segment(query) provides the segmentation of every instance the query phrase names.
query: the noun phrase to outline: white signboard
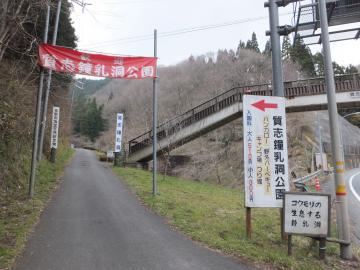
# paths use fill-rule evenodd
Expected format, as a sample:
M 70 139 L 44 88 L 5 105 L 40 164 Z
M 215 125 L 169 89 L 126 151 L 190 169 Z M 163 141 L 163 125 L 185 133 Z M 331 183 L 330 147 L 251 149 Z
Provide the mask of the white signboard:
M 52 124 L 51 135 L 51 137 L 50 148 L 54 148 L 57 149 L 58 141 L 58 134 L 59 122 L 60 108 L 55 106 L 53 106 Z
M 327 236 L 329 231 L 330 209 L 330 195 L 326 194 L 312 193 L 285 193 L 284 200 L 284 232 L 290 234 L 297 234 L 306 235 Z
M 287 139 L 286 132 L 285 103 L 285 98 L 279 97 L 266 96 L 244 95 L 243 100 L 244 153 L 245 194 L 245 207 L 282 207 L 283 193 L 289 190 L 288 169 Z
M 121 152 L 122 135 L 123 119 L 123 114 L 119 113 L 117 115 L 116 131 L 115 142 L 115 151 L 113 152 Z

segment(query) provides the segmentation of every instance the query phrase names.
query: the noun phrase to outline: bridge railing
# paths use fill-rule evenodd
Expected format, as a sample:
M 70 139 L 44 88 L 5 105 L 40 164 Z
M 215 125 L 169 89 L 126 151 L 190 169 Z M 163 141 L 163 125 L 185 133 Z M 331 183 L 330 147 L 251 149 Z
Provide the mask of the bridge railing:
M 174 134 L 180 130 L 213 114 L 235 103 L 242 101 L 243 94 L 261 95 L 268 96 L 272 95 L 272 84 L 258 84 L 260 85 L 241 86 L 233 88 L 209 100 L 174 118 L 173 118 L 158 126 L 157 133 L 158 141 Z M 285 96 L 289 98 L 300 96 L 324 94 L 326 91 L 324 78 L 312 78 L 307 80 L 289 81 L 284 83 Z M 352 74 L 348 75 L 335 76 L 336 82 L 336 88 L 337 92 L 344 92 L 358 90 L 360 89 L 360 74 Z M 148 146 L 152 143 L 152 130 L 151 130 L 129 141 L 129 153 L 130 155 Z
M 213 114 L 235 103 L 242 102 L 242 94 L 267 95 L 271 95 L 272 91 L 268 85 L 252 85 L 254 86 L 235 87 L 195 107 L 188 111 L 158 126 L 157 136 L 159 140 L 174 134 L 180 130 Z M 151 130 L 129 141 L 129 153 L 131 154 L 151 144 L 152 142 L 152 130 Z

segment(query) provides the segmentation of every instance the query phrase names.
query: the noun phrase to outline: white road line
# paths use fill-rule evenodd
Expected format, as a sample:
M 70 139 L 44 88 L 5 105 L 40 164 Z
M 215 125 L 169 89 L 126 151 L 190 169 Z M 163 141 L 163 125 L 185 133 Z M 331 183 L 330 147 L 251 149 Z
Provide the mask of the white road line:
M 355 190 L 353 186 L 353 181 L 354 177 L 360 174 L 360 172 L 358 172 L 353 175 L 351 177 L 349 181 L 350 191 L 351 189 L 351 191 L 359 202 L 360 202 L 360 196 Z

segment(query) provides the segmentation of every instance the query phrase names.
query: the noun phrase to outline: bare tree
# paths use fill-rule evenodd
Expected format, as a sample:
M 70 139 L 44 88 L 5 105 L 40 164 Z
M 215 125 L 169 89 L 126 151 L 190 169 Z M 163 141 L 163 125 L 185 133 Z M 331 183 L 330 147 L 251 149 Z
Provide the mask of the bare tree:
M 13 39 L 21 28 L 23 23 L 27 20 L 29 13 L 30 9 L 32 5 L 29 1 L 25 0 L 16 1 L 10 0 L 2 0 L 0 4 L 0 61 L 1 61 L 7 48 L 8 48 L 9 44 Z

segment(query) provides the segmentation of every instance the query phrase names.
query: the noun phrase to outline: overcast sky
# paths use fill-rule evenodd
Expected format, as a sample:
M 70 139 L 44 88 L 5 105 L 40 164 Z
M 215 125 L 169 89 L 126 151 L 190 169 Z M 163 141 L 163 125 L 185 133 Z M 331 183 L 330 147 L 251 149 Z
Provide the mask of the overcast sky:
M 197 56 L 222 49 L 236 49 L 240 39 L 246 41 L 250 38 L 253 31 L 257 34 L 260 49 L 263 50 L 266 40 L 265 31 L 269 29 L 268 14 L 268 9 L 264 7 L 264 0 L 255 0 L 249 1 L 237 0 L 95 0 L 89 0 L 85 2 L 90 3 L 83 12 L 81 7 L 74 5 L 73 18 L 74 24 L 79 41 L 78 48 L 112 54 L 149 56 L 153 56 L 153 31 L 156 27 L 160 36 L 158 41 L 158 56 L 160 65 L 172 65 L 186 59 L 191 55 Z M 360 40 L 337 42 L 331 44 L 333 60 L 343 65 L 353 64 L 360 65 Z M 161 37 L 165 32 L 196 27 L 229 24 L 226 26 L 165 37 Z M 291 4 L 288 8 L 279 8 L 279 14 L 288 14 L 280 16 L 280 24 L 291 24 L 292 15 L 288 15 L 292 10 Z M 310 46 L 313 52 L 320 50 L 320 45 Z

